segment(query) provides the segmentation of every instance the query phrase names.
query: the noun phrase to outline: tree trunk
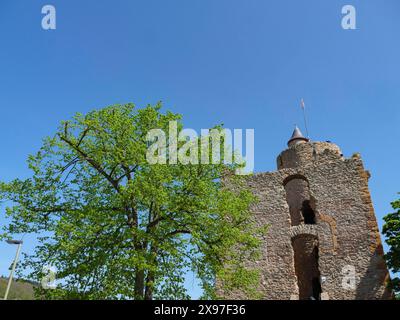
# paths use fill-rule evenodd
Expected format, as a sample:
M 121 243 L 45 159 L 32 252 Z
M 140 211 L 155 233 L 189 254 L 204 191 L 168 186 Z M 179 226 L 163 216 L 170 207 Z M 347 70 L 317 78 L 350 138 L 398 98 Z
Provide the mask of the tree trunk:
M 135 282 L 134 295 L 136 300 L 143 300 L 144 298 L 144 285 L 145 275 L 144 270 L 137 270 L 136 273 Z
M 144 298 L 146 300 L 152 300 L 153 298 L 153 289 L 155 277 L 154 276 L 154 272 L 151 272 L 149 271 L 146 281 L 145 295 Z
M 155 277 L 155 273 L 154 270 L 149 270 L 147 273 L 146 284 L 145 291 L 145 295 L 144 299 L 147 300 L 152 300 L 153 298 L 153 293 Z M 155 266 L 157 264 L 157 260 L 156 257 L 158 249 L 157 246 L 156 246 L 152 243 L 150 246 L 150 251 L 152 259 L 151 263 L 152 262 Z

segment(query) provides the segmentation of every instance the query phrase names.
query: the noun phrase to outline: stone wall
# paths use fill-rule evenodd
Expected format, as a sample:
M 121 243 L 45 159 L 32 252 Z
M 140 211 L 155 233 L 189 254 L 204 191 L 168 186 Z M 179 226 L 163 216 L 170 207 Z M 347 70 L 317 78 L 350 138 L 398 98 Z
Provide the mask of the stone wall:
M 269 224 L 270 228 L 262 244 L 262 258 L 251 266 L 259 269 L 262 275 L 259 289 L 265 299 L 303 299 L 310 295 L 313 279 L 318 275 L 322 294 L 316 298 L 329 299 L 391 299 L 391 292 L 386 289 L 388 273 L 383 257 L 383 251 L 377 224 L 368 188 L 369 173 L 365 171 L 360 156 L 356 155 L 348 159 L 344 158 L 338 146 L 325 142 L 313 142 L 297 144 L 282 152 L 277 159 L 278 171 L 270 173 L 260 173 L 248 177 L 247 183 L 259 200 L 252 208 L 258 224 L 262 225 Z M 315 216 L 315 224 L 306 224 L 302 215 L 302 205 L 306 199 Z M 225 298 L 246 299 L 245 293 L 239 292 L 225 294 L 221 286 L 220 292 Z M 314 282 L 314 291 L 317 286 Z

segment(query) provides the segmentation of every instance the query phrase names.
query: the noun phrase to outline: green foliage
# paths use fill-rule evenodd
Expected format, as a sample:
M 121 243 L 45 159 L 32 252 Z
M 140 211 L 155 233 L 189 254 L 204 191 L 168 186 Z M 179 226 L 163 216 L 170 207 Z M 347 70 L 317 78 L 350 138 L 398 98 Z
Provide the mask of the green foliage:
M 38 246 L 32 255 L 27 255 L 19 265 L 19 270 L 31 270 L 29 278 L 38 281 L 43 277 L 42 268 L 47 265 L 56 267 L 59 288 L 55 290 L 37 290 L 37 294 L 48 299 L 189 299 L 183 284 L 185 271 L 192 270 L 201 279 L 205 298 L 215 298 L 215 276 L 221 277 L 229 290 L 240 289 L 254 291 L 256 284 L 256 273 L 245 268 L 244 261 L 256 257 L 260 234 L 266 230 L 257 230 L 251 220 L 249 206 L 255 200 L 253 195 L 241 185 L 242 177 L 229 174 L 239 165 L 213 164 L 149 164 L 145 159 L 149 144 L 145 137 L 149 130 L 157 128 L 168 132 L 169 121 L 178 120 L 178 131 L 183 129 L 180 115 L 169 112 L 162 114 L 159 105 L 136 109 L 132 104 L 115 105 L 85 114 L 76 114 L 72 120 L 63 122 L 54 136 L 45 139 L 40 151 L 28 157 L 28 164 L 33 173 L 31 178 L 0 183 L 0 200 L 9 201 L 5 214 L 12 222 L 3 229 L 3 238 L 13 233 L 36 233 L 41 235 Z M 231 188 L 223 187 L 222 178 L 228 175 Z
M 394 210 L 396 211 L 387 215 L 383 218 L 385 222 L 383 229 L 383 233 L 386 238 L 386 242 L 389 246 L 389 250 L 385 257 L 388 266 L 390 270 L 394 273 L 395 277 L 391 279 L 390 286 L 395 292 L 398 296 L 400 293 L 400 279 L 398 275 L 400 271 L 400 199 L 391 204 Z

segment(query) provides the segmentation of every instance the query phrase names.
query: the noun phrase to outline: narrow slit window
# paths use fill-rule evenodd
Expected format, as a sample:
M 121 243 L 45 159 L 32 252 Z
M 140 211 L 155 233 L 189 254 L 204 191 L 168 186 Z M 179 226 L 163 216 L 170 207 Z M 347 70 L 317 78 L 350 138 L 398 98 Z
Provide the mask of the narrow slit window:
M 304 222 L 304 224 L 314 224 L 316 223 L 315 218 L 315 214 L 313 209 L 311 208 L 309 199 L 308 200 L 303 201 L 303 202 L 301 211 L 303 216 Z

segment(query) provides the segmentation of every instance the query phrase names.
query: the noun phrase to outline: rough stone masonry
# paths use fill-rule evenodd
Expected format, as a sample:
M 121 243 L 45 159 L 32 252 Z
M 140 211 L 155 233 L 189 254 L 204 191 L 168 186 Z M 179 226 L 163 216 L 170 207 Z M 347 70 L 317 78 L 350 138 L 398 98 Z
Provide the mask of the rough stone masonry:
M 259 261 L 248 263 L 250 267 L 260 269 L 261 275 L 259 290 L 265 299 L 291 300 L 304 299 L 326 300 L 359 299 L 391 299 L 393 294 L 386 287 L 389 276 L 383 257 L 383 249 L 368 187 L 369 172 L 364 169 L 361 157 L 357 153 L 348 159 L 344 158 L 339 147 L 331 142 L 311 142 L 301 134 L 300 130 L 296 127 L 286 149 L 277 158 L 278 171 L 255 174 L 248 177 L 247 184 L 259 200 L 251 209 L 258 224 L 271 226 L 262 243 L 262 255 Z M 246 299 L 245 292 L 224 292 L 223 284 L 219 284 L 219 294 L 228 299 Z

